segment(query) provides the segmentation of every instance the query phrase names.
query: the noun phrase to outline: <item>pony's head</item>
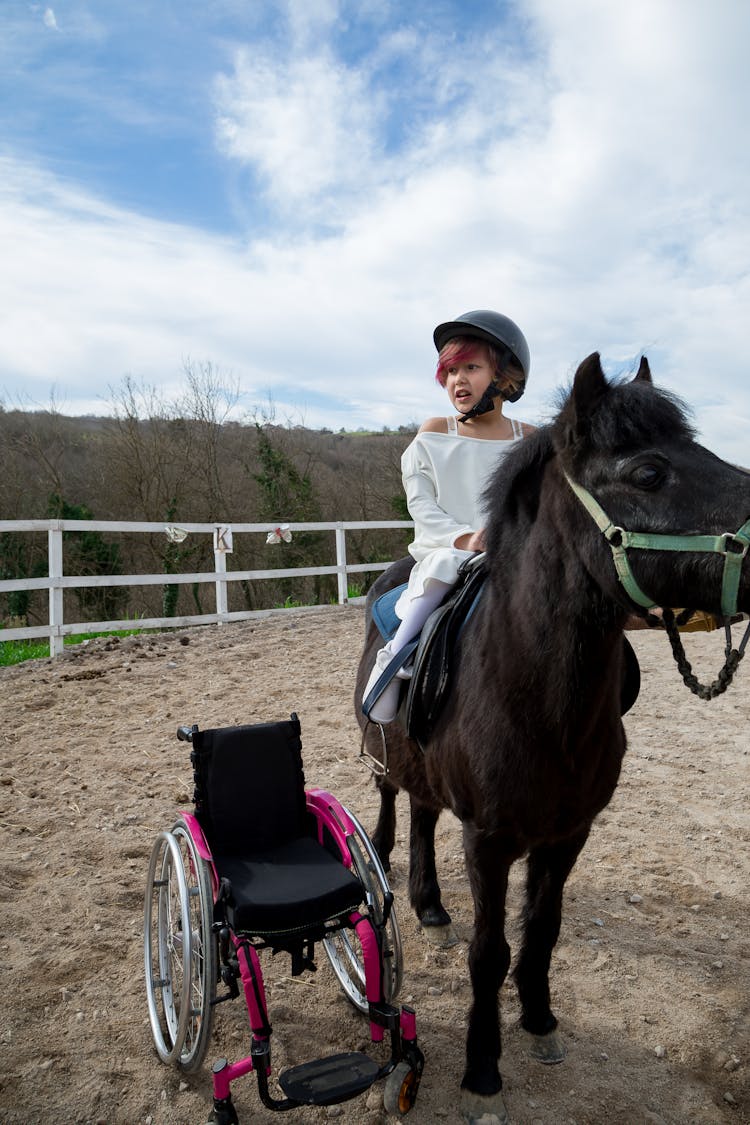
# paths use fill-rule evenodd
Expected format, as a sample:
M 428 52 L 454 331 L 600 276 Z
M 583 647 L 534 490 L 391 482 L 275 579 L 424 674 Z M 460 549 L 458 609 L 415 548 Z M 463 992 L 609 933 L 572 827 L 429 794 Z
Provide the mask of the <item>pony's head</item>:
M 696 432 L 689 420 L 687 407 L 678 397 L 654 386 L 648 361 L 645 356 L 641 358 L 637 373 L 632 380 L 621 382 L 608 381 L 602 370 L 599 353 L 593 353 L 581 363 L 576 372 L 572 388 L 554 424 L 552 442 L 568 468 L 573 472 L 580 463 L 600 451 L 608 458 L 636 449 L 680 442 L 693 444 Z
M 487 539 L 489 553 L 507 552 L 512 543 L 547 531 L 576 554 L 607 596 L 633 609 L 632 599 L 618 584 L 608 542 L 580 500 L 581 490 L 592 497 L 606 525 L 658 539 L 654 548 L 635 545 L 627 552 L 637 583 L 648 596 L 638 605 L 643 613 L 646 600 L 664 606 L 690 606 L 718 614 L 726 603 L 721 550 L 705 554 L 697 539 L 675 551 L 659 536 L 732 538 L 750 517 L 750 474 L 726 463 L 697 443 L 687 408 L 677 397 L 654 386 L 647 359 L 643 358 L 634 379 L 609 382 L 602 370 L 599 355 L 595 352 L 580 365 L 557 418 L 512 452 L 498 470 L 486 494 L 490 514 Z M 739 589 L 740 608 L 746 609 L 750 600 L 750 565 L 743 568 Z M 742 547 L 742 536 L 730 549 Z

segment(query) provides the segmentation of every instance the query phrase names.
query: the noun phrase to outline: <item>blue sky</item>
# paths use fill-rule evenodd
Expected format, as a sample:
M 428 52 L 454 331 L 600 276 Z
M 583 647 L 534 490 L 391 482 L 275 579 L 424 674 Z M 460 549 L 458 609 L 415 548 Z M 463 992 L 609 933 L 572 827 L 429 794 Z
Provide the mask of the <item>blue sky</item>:
M 688 400 L 707 446 L 746 465 L 750 407 L 746 354 L 750 288 L 749 5 L 738 0 L 520 0 L 514 2 L 346 0 L 61 0 L 51 5 L 3 0 L 0 9 L 0 399 L 6 407 L 57 408 L 69 414 L 108 413 L 125 376 L 175 401 L 185 388 L 185 365 L 208 365 L 238 395 L 237 414 L 272 408 L 278 420 L 337 428 L 394 426 L 446 410 L 443 394 L 434 384 L 433 326 L 472 308 L 497 308 L 518 321 L 531 344 L 532 370 L 528 393 L 511 412 L 532 422 L 546 419 L 580 359 L 599 349 L 611 373 L 629 371 L 645 350 L 656 379 Z

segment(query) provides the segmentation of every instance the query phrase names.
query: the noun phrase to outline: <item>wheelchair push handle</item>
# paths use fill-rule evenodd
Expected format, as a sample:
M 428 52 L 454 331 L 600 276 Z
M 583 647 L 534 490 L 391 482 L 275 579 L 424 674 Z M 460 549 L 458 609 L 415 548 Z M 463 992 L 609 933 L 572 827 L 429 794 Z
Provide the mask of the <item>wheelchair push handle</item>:
M 182 725 L 177 728 L 176 736 L 178 740 L 192 743 L 193 735 L 198 729 L 197 725 L 190 726 Z

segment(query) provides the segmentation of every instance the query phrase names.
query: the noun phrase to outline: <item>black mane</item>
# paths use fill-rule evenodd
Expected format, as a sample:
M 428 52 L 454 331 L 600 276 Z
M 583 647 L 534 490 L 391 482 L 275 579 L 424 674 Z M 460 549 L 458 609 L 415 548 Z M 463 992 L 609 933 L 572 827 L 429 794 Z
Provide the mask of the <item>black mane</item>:
M 488 514 L 487 527 L 487 550 L 492 555 L 498 548 L 503 528 L 521 521 L 525 524 L 530 524 L 536 519 L 544 468 L 554 454 L 553 427 L 549 425 L 538 429 L 512 449 L 493 473 L 483 494 L 484 507 Z
M 633 380 L 627 382 L 610 382 L 584 419 L 577 411 L 573 390 L 567 390 L 557 417 L 550 423 L 537 429 L 506 456 L 492 475 L 482 497 L 487 514 L 487 544 L 490 555 L 498 549 L 504 525 L 531 524 L 536 518 L 545 465 L 558 453 L 573 463 L 586 454 L 599 451 L 615 454 L 646 446 L 657 448 L 665 441 L 694 441 L 696 434 L 689 407 L 677 396 L 650 383 Z
M 555 446 L 560 453 L 568 443 L 574 430 L 578 439 L 575 444 L 585 441 L 592 451 L 601 450 L 612 452 L 658 444 L 662 440 L 695 440 L 696 430 L 690 419 L 690 408 L 677 396 L 646 381 L 632 380 L 628 382 L 608 383 L 606 392 L 599 397 L 588 413 L 583 427 L 573 391 L 569 392 L 553 426 Z

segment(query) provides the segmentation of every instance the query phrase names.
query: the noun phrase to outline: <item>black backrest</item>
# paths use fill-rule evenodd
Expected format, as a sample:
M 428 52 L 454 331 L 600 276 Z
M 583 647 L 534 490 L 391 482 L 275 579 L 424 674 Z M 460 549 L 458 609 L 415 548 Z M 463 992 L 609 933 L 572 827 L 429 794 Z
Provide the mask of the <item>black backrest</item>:
M 306 811 L 299 721 L 294 714 L 289 721 L 193 731 L 193 751 L 191 755 L 194 769 L 196 813 L 214 855 L 244 855 L 273 848 L 292 839 L 309 834 L 310 824 Z

